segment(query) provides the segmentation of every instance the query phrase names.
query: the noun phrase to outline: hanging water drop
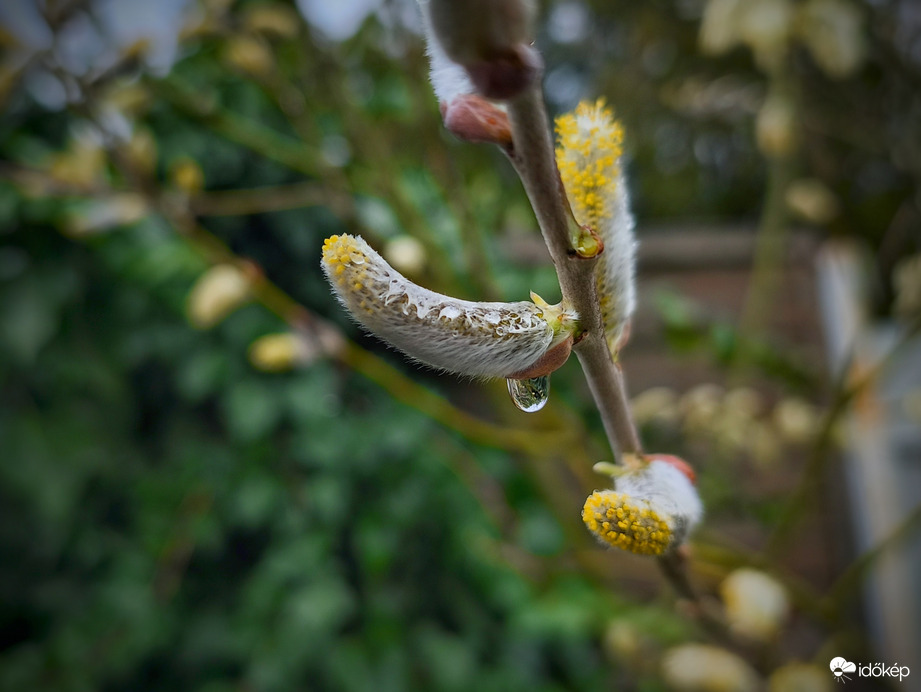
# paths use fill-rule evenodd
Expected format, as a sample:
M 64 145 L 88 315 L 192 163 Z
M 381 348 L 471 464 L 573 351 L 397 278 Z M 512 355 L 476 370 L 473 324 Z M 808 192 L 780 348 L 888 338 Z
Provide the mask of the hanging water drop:
M 525 379 L 508 379 L 507 383 L 510 396 L 516 407 L 525 412 L 530 413 L 536 412 L 543 408 L 549 397 L 549 375 L 543 375 L 538 377 Z

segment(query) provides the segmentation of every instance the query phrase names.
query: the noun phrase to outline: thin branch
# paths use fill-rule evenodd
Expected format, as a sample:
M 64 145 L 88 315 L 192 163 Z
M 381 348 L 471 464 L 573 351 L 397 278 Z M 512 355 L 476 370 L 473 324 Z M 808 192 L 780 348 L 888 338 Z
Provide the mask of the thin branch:
M 624 380 L 607 347 L 595 282 L 595 265 L 597 258 L 580 257 L 572 246 L 574 220 L 560 182 L 550 132 L 549 122 L 539 88 L 533 86 L 507 103 L 515 150 L 510 154 L 536 214 L 540 228 L 555 265 L 563 297 L 579 314 L 582 337 L 575 348 L 604 425 L 614 456 L 640 453 L 641 445 L 630 414 Z
M 601 417 L 612 450 L 625 464 L 638 463 L 641 445 L 630 411 L 624 379 L 606 344 L 594 269 L 599 257 L 586 258 L 579 255 L 572 243 L 580 231 L 574 219 L 559 176 L 548 119 L 539 87 L 531 87 L 507 103 L 513 147 L 509 154 L 522 180 L 557 271 L 563 297 L 579 314 L 582 337 L 575 349 Z M 657 560 L 660 571 L 678 595 L 691 605 L 691 611 L 702 628 L 718 641 L 730 644 L 731 637 L 724 624 L 711 615 L 690 584 L 686 561 L 675 553 Z
M 852 593 L 880 557 L 885 553 L 901 544 L 913 535 L 921 526 L 921 504 L 918 504 L 891 533 L 857 558 L 838 578 L 828 590 L 825 601 L 830 612 L 843 612 L 847 606 L 845 599 L 851 597 Z
M 908 325 L 897 343 L 878 361 L 864 370 L 856 377 L 857 372 L 852 368 L 844 368 L 835 389 L 834 399 L 824 415 L 821 426 L 811 447 L 809 455 L 797 486 L 794 490 L 768 542 L 766 550 L 768 555 L 776 557 L 787 543 L 787 539 L 803 514 L 814 506 L 809 500 L 816 487 L 834 448 L 833 440 L 835 429 L 839 421 L 847 412 L 852 401 L 867 389 L 883 371 L 891 365 L 895 357 L 911 344 L 916 336 L 921 332 L 921 319 L 916 319 Z
M 352 199 L 346 195 L 330 189 L 327 185 L 313 181 L 281 185 L 243 189 L 205 192 L 195 195 L 190 202 L 193 212 L 199 216 L 226 216 L 251 215 L 321 205 L 331 207 L 339 217 L 347 217 L 352 215 Z

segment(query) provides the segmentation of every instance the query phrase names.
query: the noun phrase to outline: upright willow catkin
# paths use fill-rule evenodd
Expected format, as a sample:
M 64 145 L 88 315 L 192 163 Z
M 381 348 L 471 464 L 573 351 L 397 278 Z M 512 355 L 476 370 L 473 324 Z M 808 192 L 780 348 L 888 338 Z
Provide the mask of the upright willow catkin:
M 557 146 L 556 156 L 561 178 L 577 222 L 595 230 L 605 244 L 597 271 L 597 287 L 607 341 L 612 354 L 616 356 L 626 333 L 636 302 L 634 220 L 629 208 L 629 201 L 621 164 L 623 136 L 623 128 L 600 98 L 593 104 L 581 102 L 573 113 L 565 114 L 556 119 Z
M 576 323 L 576 315 L 562 307 L 523 301 L 511 303 L 466 301 L 433 292 L 414 284 L 394 269 L 359 236 L 340 235 L 328 238 L 323 245 L 322 267 L 336 295 L 354 318 L 365 328 L 414 359 L 437 369 L 473 377 L 511 377 L 530 368 L 552 349 L 569 337 Z

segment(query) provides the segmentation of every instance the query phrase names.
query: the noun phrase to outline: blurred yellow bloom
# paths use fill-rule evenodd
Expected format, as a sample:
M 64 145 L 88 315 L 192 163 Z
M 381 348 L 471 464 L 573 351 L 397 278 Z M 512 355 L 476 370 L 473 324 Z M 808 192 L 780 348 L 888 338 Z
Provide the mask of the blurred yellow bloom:
M 88 186 L 101 180 L 104 176 L 107 155 L 98 138 L 88 133 L 79 133 L 70 140 L 66 149 L 53 155 L 48 162 L 46 167 L 49 173 L 54 179 L 63 183 L 81 186 Z
M 243 19 L 243 25 L 249 31 L 287 39 L 295 38 L 299 34 L 301 23 L 300 17 L 290 6 L 273 2 L 248 6 L 244 12 Z
M 275 62 L 273 54 L 263 41 L 251 36 L 234 36 L 224 45 L 223 58 L 226 63 L 234 68 L 251 75 L 259 77 L 270 74 L 274 70 Z
M 283 372 L 291 369 L 304 360 L 308 353 L 302 338 L 295 334 L 287 332 L 266 335 L 258 339 L 251 344 L 248 351 L 249 360 L 257 369 L 268 372 Z
M 182 157 L 174 162 L 170 168 L 170 178 L 173 185 L 186 193 L 191 195 L 200 192 L 204 186 L 204 174 L 199 164 L 193 159 L 186 157 Z
M 805 221 L 820 225 L 831 221 L 837 214 L 839 210 L 838 202 L 831 190 L 820 180 L 813 178 L 804 178 L 792 182 L 788 187 L 785 193 L 785 202 L 790 210 Z
M 135 128 L 131 136 L 126 145 L 126 153 L 133 165 L 146 174 L 153 174 L 157 163 L 157 142 L 148 128 Z
M 250 283 L 246 276 L 237 266 L 229 264 L 213 266 L 200 276 L 190 292 L 187 302 L 187 314 L 190 321 L 194 326 L 204 329 L 209 328 L 217 324 L 233 311 L 248 301 L 250 297 Z
M 756 138 L 759 149 L 767 156 L 777 158 L 787 156 L 793 152 L 796 142 L 796 120 L 794 104 L 790 98 L 779 94 L 770 94 L 765 101 L 758 113 L 756 119 Z

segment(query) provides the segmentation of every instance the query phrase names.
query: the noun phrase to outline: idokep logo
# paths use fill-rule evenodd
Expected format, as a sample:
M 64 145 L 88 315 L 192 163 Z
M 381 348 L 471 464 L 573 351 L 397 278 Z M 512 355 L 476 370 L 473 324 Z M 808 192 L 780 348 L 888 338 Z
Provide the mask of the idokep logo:
M 836 682 L 845 682 L 851 678 L 848 674 L 856 672 L 856 664 L 847 661 L 841 657 L 836 657 L 830 661 L 830 668 L 835 677 Z
M 889 665 L 881 663 L 865 664 L 858 665 L 841 657 L 836 657 L 830 661 L 829 666 L 837 682 L 845 683 L 850 680 L 854 673 L 863 678 L 872 678 L 887 677 L 896 678 L 900 681 L 909 676 L 910 670 L 908 666 L 901 666 L 897 664 Z

